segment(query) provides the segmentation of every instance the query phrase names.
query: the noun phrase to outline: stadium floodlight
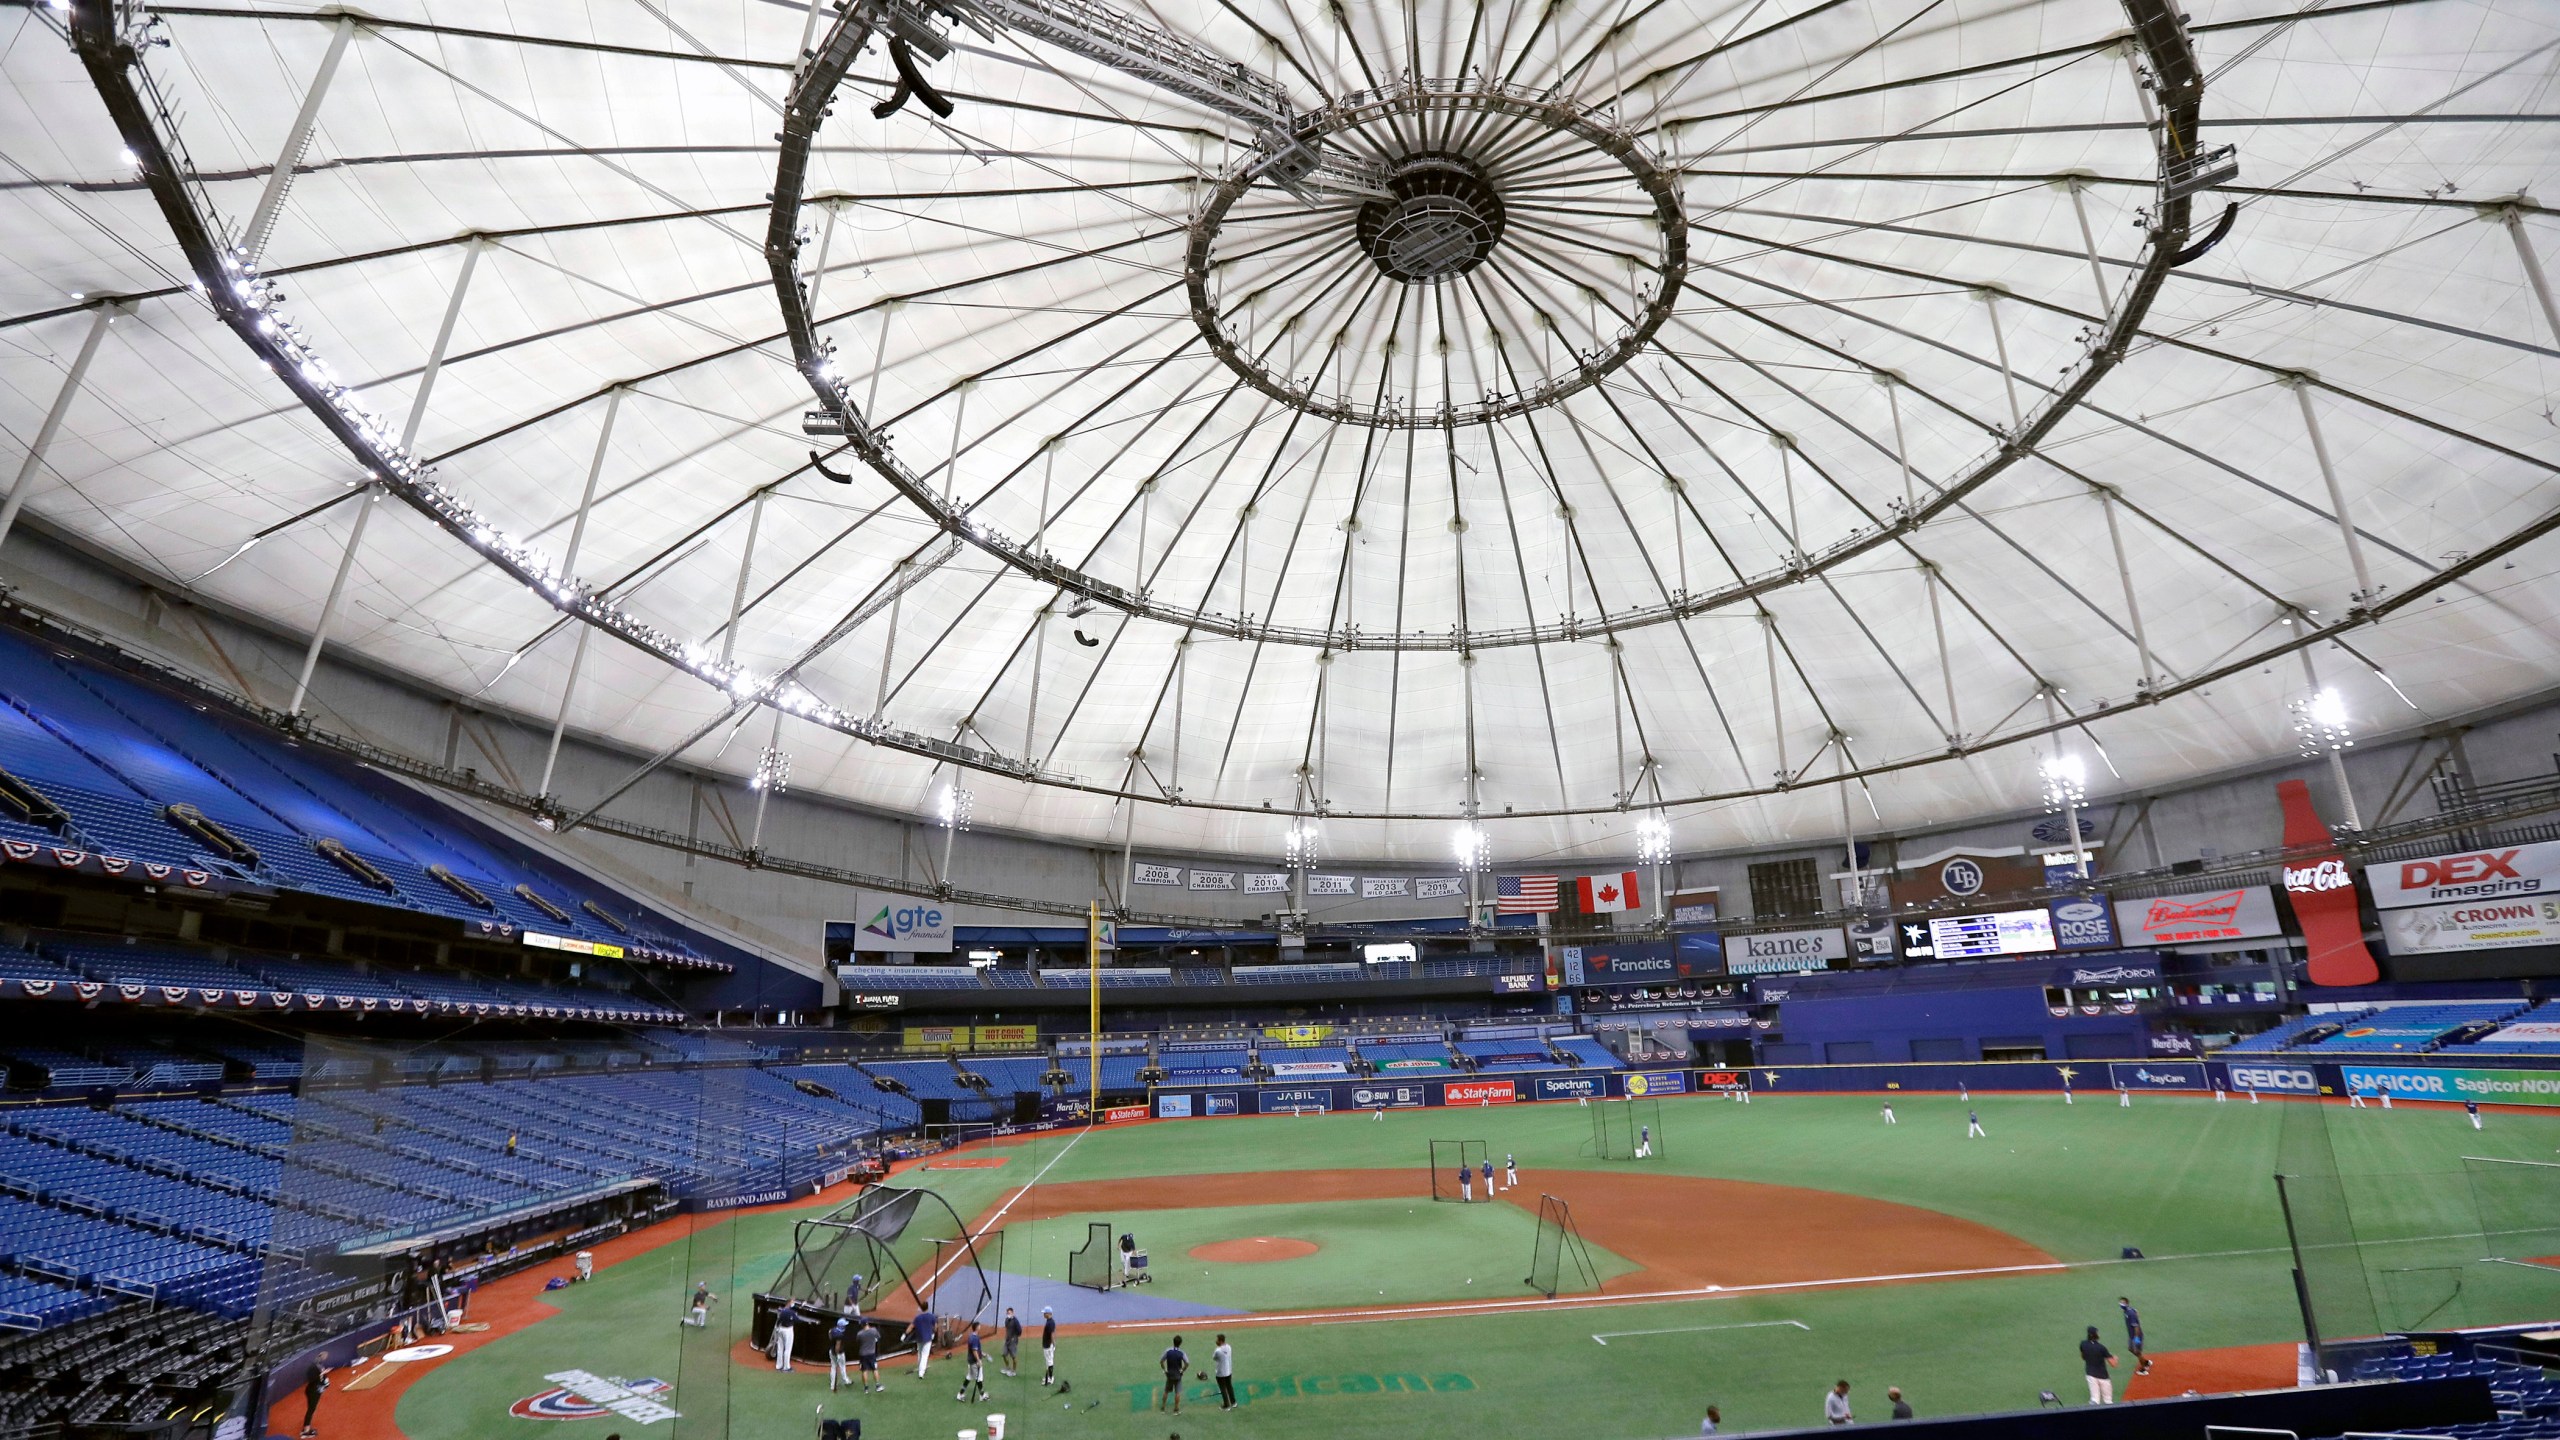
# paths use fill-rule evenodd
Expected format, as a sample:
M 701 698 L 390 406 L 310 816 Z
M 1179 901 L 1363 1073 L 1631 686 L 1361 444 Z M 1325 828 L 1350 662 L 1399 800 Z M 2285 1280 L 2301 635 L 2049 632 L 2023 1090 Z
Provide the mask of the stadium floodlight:
M 759 792 L 778 794 L 788 790 L 792 767 L 791 758 L 777 747 L 768 746 L 761 753 L 754 771 L 749 781 L 750 789 Z
M 2079 756 L 2058 750 L 2042 758 L 2039 764 L 2046 808 L 2064 815 L 2073 871 L 2082 880 L 2088 879 L 2088 854 L 2082 843 L 2078 810 L 2086 798 L 2086 766 Z
M 1667 863 L 1671 857 L 1671 827 L 1668 818 L 1659 811 L 1639 818 L 1636 829 L 1636 861 L 1644 865 L 1659 865 Z
M 2321 687 L 2288 703 L 2302 752 L 2306 758 L 2316 758 L 2352 747 L 2351 726 L 2344 698 L 2333 687 Z
M 945 789 L 936 801 L 935 820 L 947 830 L 955 832 L 965 831 L 970 828 L 973 817 L 974 794 L 954 782 Z
M 1292 824 L 1284 834 L 1282 852 L 1284 864 L 1288 869 L 1297 870 L 1312 867 L 1317 861 L 1320 851 L 1320 836 L 1318 828 L 1311 819 L 1299 819 Z
M 1490 838 L 1483 828 L 1470 821 L 1459 825 L 1453 833 L 1452 841 L 1454 858 L 1461 872 L 1471 874 L 1481 873 L 1490 868 L 1492 862 Z

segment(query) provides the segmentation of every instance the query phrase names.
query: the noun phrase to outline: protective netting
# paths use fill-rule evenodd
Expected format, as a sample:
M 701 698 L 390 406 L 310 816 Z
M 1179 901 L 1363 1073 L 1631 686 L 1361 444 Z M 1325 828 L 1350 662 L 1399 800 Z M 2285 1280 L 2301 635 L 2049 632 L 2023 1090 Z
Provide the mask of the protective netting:
M 1486 1141 L 1467 1139 L 1428 1141 L 1428 1172 L 1432 1200 L 1455 1202 L 1478 1197 L 1476 1192 L 1482 1191 L 1481 1198 L 1491 1199 L 1491 1180 L 1485 1177 L 1485 1166 L 1488 1158 Z
M 1606 1160 L 1650 1159 L 1660 1155 L 1663 1136 L 1659 1101 L 1648 1096 L 1595 1101 L 1590 1108 L 1592 1124 L 1592 1148 L 1595 1158 Z
M 1107 1292 L 1111 1283 L 1113 1232 L 1110 1222 L 1089 1222 L 1085 1242 L 1068 1256 L 1067 1283 L 1078 1288 Z
M 1569 1204 L 1557 1196 L 1541 1194 L 1529 1276 L 1525 1279 L 1530 1288 L 1552 1299 L 1564 1289 L 1598 1289 L 1602 1281 L 1573 1220 Z

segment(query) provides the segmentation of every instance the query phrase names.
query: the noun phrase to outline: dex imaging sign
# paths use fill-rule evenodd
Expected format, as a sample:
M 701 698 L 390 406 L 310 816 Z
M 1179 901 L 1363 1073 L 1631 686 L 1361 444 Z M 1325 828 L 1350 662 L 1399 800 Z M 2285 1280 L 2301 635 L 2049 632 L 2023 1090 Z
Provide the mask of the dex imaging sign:
M 2560 841 L 2492 848 L 2370 866 L 2364 871 L 2378 910 L 2466 901 L 2508 901 L 2560 894 Z

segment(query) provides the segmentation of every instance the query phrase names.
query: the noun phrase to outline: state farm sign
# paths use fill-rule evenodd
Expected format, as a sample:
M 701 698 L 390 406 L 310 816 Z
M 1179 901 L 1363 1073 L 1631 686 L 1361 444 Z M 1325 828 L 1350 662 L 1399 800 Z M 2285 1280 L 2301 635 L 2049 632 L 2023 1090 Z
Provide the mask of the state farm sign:
M 1494 1081 L 1453 1081 L 1446 1084 L 1444 1091 L 1444 1104 L 1451 1105 L 1495 1103 L 1512 1104 L 1516 1097 L 1515 1083 L 1508 1080 Z
M 2560 894 L 2560 841 L 2448 854 L 2370 866 L 2364 871 L 2378 909 L 2407 908 L 2452 902 L 2526 898 Z

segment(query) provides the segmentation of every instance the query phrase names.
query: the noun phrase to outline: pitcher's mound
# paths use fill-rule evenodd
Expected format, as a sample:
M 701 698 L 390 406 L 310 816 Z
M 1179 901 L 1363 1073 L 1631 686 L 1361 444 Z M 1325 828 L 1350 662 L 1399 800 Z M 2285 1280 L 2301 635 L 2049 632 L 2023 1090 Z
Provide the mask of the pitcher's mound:
M 1317 1253 L 1319 1246 L 1300 1239 L 1277 1237 L 1246 1237 L 1206 1243 L 1192 1248 L 1187 1252 L 1190 1258 L 1220 1263 L 1259 1263 L 1300 1258 Z

